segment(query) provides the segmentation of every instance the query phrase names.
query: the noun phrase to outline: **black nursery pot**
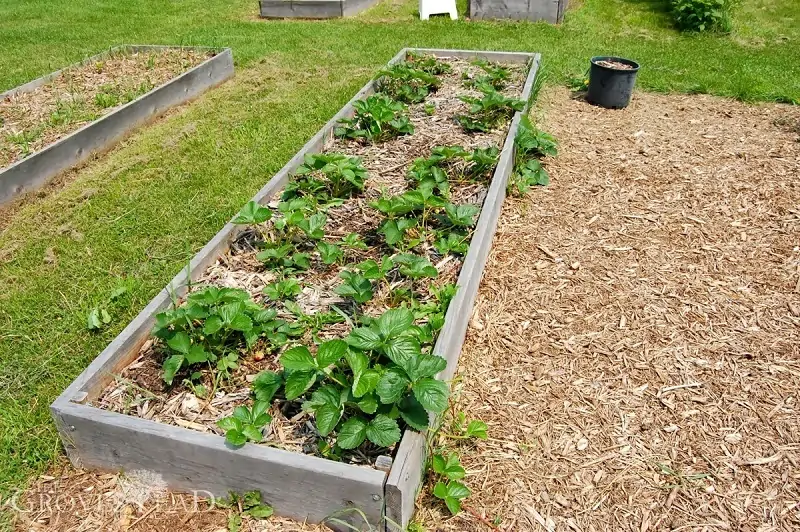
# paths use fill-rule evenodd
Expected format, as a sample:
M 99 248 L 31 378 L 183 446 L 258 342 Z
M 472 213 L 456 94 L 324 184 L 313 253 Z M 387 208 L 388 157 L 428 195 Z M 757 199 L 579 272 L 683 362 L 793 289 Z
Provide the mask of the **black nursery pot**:
M 587 99 L 590 103 L 603 107 L 613 109 L 621 109 L 627 107 L 630 102 L 636 78 L 640 65 L 634 61 L 624 58 L 604 56 L 600 56 L 591 58 L 591 61 Z M 598 63 L 603 61 L 619 63 L 629 65 L 631 69 L 612 68 Z

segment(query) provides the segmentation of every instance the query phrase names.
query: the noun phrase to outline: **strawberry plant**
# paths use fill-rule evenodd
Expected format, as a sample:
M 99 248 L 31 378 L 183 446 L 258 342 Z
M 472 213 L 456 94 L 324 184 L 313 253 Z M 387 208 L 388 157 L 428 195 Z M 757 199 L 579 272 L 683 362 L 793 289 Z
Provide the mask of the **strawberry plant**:
M 499 149 L 495 146 L 491 146 L 484 148 L 476 148 L 465 158 L 470 164 L 466 170 L 465 175 L 472 180 L 485 179 L 490 178 L 492 172 L 498 163 L 500 154 Z
M 182 368 L 205 364 L 209 366 L 216 362 L 216 370 L 226 376 L 231 369 L 235 369 L 240 347 L 253 345 L 262 336 L 273 337 L 286 323 L 276 319 L 276 312 L 272 309 L 266 309 L 251 300 L 248 293 L 238 289 L 211 287 L 191 293 L 183 306 L 157 314 L 153 335 L 162 340 L 167 356 L 163 365 L 163 379 L 168 385 L 172 384 L 175 376 Z
M 457 255 L 465 255 L 469 248 L 469 235 L 462 235 L 455 232 L 451 232 L 444 235 L 439 236 L 434 245 L 439 254 L 444 255 L 451 253 Z
M 394 263 L 399 266 L 399 273 L 404 276 L 414 280 L 426 277 L 434 278 L 438 276 L 438 272 L 428 259 L 412 254 L 401 254 L 396 256 L 392 259 Z
M 367 250 L 367 245 L 363 241 L 361 237 L 358 233 L 350 233 L 342 238 L 340 246 L 352 250 Z
M 416 68 L 432 75 L 439 75 L 451 72 L 453 67 L 450 64 L 437 60 L 435 56 L 417 53 L 415 52 L 409 52 L 406 58 L 406 62 Z
M 263 223 L 272 218 L 272 211 L 267 207 L 261 205 L 254 201 L 249 201 L 232 221 L 232 223 L 237 224 L 257 225 Z
M 411 104 L 422 102 L 431 93 L 436 91 L 440 83 L 435 76 L 412 66 L 408 63 L 402 62 L 382 70 L 378 74 L 376 78 L 378 91 L 385 93 L 395 100 Z
M 384 256 L 379 264 L 373 259 L 369 259 L 355 265 L 355 268 L 360 271 L 365 278 L 371 280 L 385 279 L 387 274 L 395 266 L 390 257 Z
M 225 433 L 227 442 L 234 446 L 239 447 L 243 445 L 248 441 L 259 442 L 263 439 L 262 429 L 273 419 L 267 412 L 269 408 L 269 402 L 263 401 L 256 401 L 252 408 L 241 406 L 236 407 L 231 417 L 227 417 L 218 421 L 217 424 Z
M 336 136 L 354 139 L 366 139 L 373 143 L 387 140 L 402 135 L 414 133 L 414 128 L 405 112 L 407 107 L 402 103 L 396 101 L 384 94 L 375 94 L 363 100 L 356 101 L 353 105 L 356 113 L 352 119 L 340 119 L 340 125 L 333 131 Z
M 335 244 L 328 243 L 320 240 L 317 245 L 317 250 L 323 263 L 329 265 L 342 261 L 344 253 L 341 248 Z
M 263 292 L 270 300 L 277 301 L 296 298 L 301 292 L 302 288 L 297 278 L 287 278 L 268 285 L 264 287 Z
M 477 216 L 481 209 L 477 205 L 471 204 L 455 205 L 448 202 L 444 207 L 447 223 L 453 227 L 458 228 L 468 228 L 474 226 Z
M 508 188 L 514 195 L 521 196 L 525 194 L 532 186 L 538 185 L 545 186 L 549 184 L 549 175 L 538 159 L 529 159 L 522 164 L 517 166 L 509 179 Z
M 470 132 L 480 131 L 488 132 L 497 126 L 499 122 L 510 119 L 514 112 L 522 111 L 526 105 L 523 100 L 507 97 L 492 89 L 483 87 L 483 98 L 467 96 L 460 96 L 461 100 L 470 105 L 468 114 L 457 115 L 456 119 L 465 131 Z
M 330 340 L 321 344 L 314 355 L 302 345 L 285 352 L 280 360 L 287 373 L 285 395 L 289 400 L 304 396 L 303 410 L 312 413 L 320 436 L 335 438 L 335 448 L 352 449 L 358 447 L 367 440 L 380 447 L 388 447 L 400 441 L 401 433 L 398 418 L 419 431 L 428 428 L 428 411 L 441 412 L 447 407 L 449 391 L 445 383 L 433 377 L 447 366 L 443 358 L 423 353 L 419 339 L 420 328 L 414 324 L 414 315 L 407 308 L 394 308 L 375 319 L 365 319 L 368 325 L 353 329 L 344 340 Z
M 540 157 L 550 156 L 555 157 L 558 153 L 557 141 L 553 136 L 536 128 L 531 122 L 528 116 L 523 116 L 520 122 L 518 130 L 515 139 L 515 156 L 517 160 L 521 160 L 532 157 Z
M 491 88 L 489 89 L 500 90 L 506 87 L 511 77 L 511 71 L 507 68 L 501 65 L 480 59 L 473 62 L 473 64 L 480 67 L 486 74 L 472 78 L 468 78 L 465 82 L 465 86 L 470 87 L 474 87 L 482 89 Z
M 297 170 L 293 179 L 284 187 L 283 200 L 310 195 L 320 201 L 330 197 L 335 198 L 346 198 L 364 190 L 367 171 L 363 166 L 359 158 L 335 153 L 332 154 L 322 154 L 306 155 L 303 164 Z
M 267 247 L 256 255 L 257 259 L 262 262 L 269 268 L 285 273 L 307 270 L 310 266 L 310 255 L 307 253 L 300 253 L 296 251 L 293 245 L 288 243 L 278 244 L 265 244 Z
M 232 510 L 229 514 L 227 528 L 228 532 L 241 532 L 243 524 L 243 517 L 258 519 L 265 519 L 269 517 L 273 514 L 273 508 L 267 504 L 262 502 L 262 494 L 258 491 L 245 492 L 242 496 L 232 492 L 229 498 L 219 498 L 215 500 L 216 506 Z
M 343 283 L 335 289 L 335 293 L 342 296 L 351 298 L 356 302 L 362 304 L 367 302 L 373 298 L 373 290 L 371 282 L 362 274 L 345 270 L 338 275 L 343 279 Z

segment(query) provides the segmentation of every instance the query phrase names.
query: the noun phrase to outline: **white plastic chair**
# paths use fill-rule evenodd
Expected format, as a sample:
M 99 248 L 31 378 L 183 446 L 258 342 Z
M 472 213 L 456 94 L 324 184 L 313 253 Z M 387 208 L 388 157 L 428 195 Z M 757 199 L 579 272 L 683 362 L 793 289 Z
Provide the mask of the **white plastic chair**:
M 456 0 L 420 0 L 420 4 L 419 8 L 421 20 L 428 20 L 431 14 L 449 14 L 451 19 L 454 20 L 458 19 L 457 14 Z

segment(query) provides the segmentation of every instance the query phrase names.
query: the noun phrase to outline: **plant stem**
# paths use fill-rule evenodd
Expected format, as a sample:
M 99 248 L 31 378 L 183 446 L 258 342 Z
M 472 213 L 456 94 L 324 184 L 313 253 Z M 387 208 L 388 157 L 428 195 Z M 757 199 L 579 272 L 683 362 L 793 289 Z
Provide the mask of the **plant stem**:
M 496 530 L 498 529 L 498 526 L 493 523 L 489 521 L 483 517 L 470 507 L 462 503 L 461 507 L 485 525 L 490 528 Z

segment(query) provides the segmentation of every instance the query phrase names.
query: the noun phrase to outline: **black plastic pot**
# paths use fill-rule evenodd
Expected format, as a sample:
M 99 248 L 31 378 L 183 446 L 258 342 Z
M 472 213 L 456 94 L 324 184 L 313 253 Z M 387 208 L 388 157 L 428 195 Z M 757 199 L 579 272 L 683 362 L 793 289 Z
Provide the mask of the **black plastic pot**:
M 624 58 L 604 56 L 599 56 L 591 58 L 591 63 L 587 99 L 590 103 L 612 109 L 621 109 L 627 107 L 630 102 L 636 78 L 640 65 L 634 61 Z M 631 69 L 620 69 L 598 64 L 602 61 L 611 61 L 631 66 Z

